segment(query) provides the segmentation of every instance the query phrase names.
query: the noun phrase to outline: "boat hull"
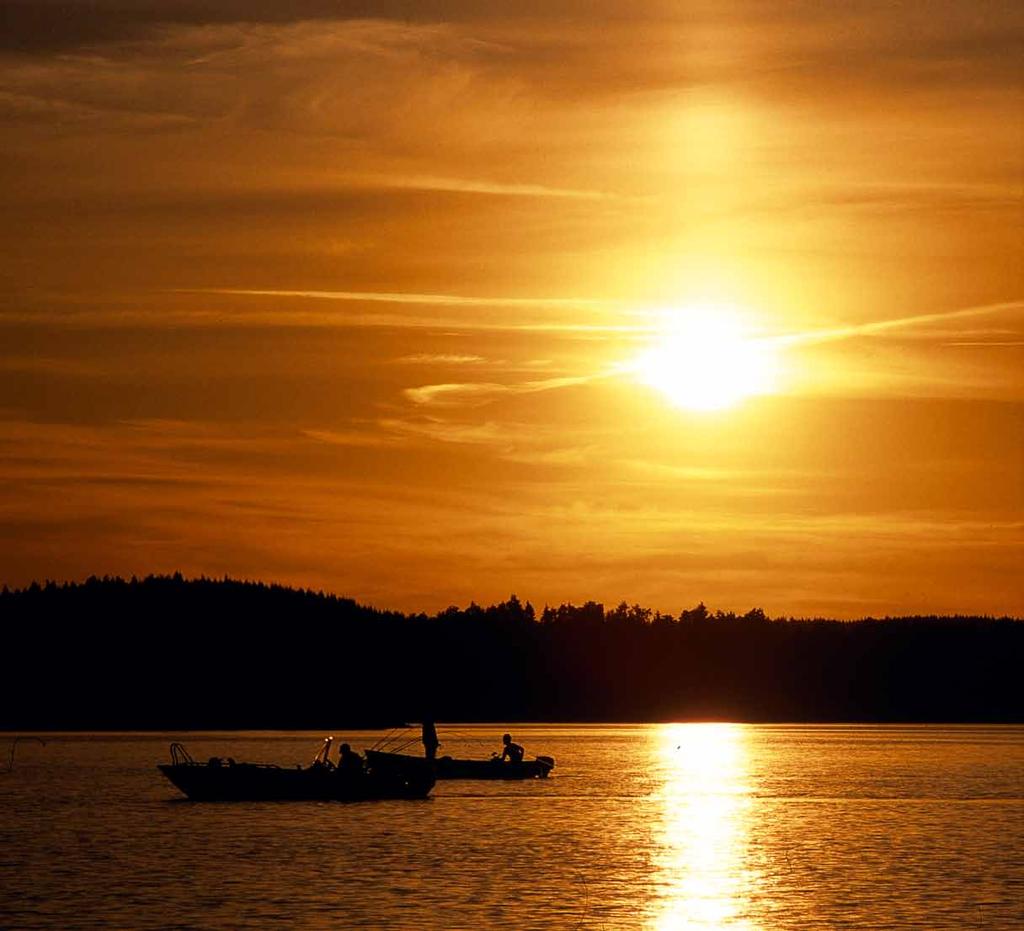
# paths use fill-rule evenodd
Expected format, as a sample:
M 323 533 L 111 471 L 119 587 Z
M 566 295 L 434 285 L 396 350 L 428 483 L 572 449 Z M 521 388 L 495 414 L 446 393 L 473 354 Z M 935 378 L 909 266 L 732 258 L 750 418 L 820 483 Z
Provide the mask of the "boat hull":
M 419 766 L 391 767 L 384 771 L 345 773 L 332 768 L 312 767 L 291 769 L 255 764 L 239 764 L 214 766 L 196 763 L 165 764 L 157 766 L 165 777 L 192 801 L 340 801 L 349 802 L 394 799 L 419 799 L 427 797 L 434 784 L 435 774 L 422 760 Z
M 463 779 L 488 780 L 518 780 L 538 778 L 546 778 L 554 765 L 554 761 L 549 757 L 538 758 L 517 763 L 504 762 L 499 759 L 481 760 L 456 759 L 448 756 L 437 758 L 434 762 L 436 778 L 440 780 Z M 425 763 L 423 758 L 379 751 L 367 750 L 367 758 L 370 764 L 381 770 L 391 767 L 397 768 L 409 765 L 414 762 Z

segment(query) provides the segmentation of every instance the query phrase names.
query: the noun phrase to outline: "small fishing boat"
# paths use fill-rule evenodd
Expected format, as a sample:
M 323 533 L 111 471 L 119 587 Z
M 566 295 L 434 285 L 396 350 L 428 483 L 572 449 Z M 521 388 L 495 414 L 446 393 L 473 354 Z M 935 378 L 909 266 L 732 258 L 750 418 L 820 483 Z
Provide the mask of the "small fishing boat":
M 496 756 L 486 760 L 460 759 L 445 756 L 433 760 L 436 779 L 518 780 L 536 778 L 546 778 L 556 764 L 551 756 L 538 756 L 532 760 L 524 760 L 519 762 L 503 761 Z M 371 749 L 365 752 L 370 765 L 379 771 L 391 769 L 398 771 L 412 764 L 430 764 L 425 758 Z
M 309 800 L 346 802 L 397 799 L 422 799 L 428 795 L 435 783 L 435 771 L 425 760 L 412 757 L 400 765 L 377 766 L 368 761 L 368 766 L 358 768 L 335 766 L 328 760 L 332 739 L 328 738 L 310 766 L 291 769 L 271 764 L 237 763 L 231 759 L 212 758 L 205 763 L 195 761 L 181 743 L 171 744 L 171 763 L 157 766 L 165 777 L 193 801 L 280 801 Z

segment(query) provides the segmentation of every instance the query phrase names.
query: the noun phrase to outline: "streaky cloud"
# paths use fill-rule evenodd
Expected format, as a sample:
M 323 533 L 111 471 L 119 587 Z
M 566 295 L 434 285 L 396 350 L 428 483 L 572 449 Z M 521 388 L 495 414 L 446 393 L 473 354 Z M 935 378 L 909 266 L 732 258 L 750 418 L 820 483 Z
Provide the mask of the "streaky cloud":
M 533 183 L 507 183 L 484 180 L 424 176 L 396 177 L 383 175 L 379 176 L 368 176 L 363 180 L 372 185 L 398 189 L 486 195 L 509 197 L 522 197 L 594 200 L 616 199 L 618 195 L 606 191 L 555 187 Z
M 403 394 L 417 405 L 484 405 L 498 396 L 530 394 L 586 384 L 619 373 L 607 371 L 587 375 L 565 376 L 514 384 L 473 382 L 463 383 L 441 383 L 405 389 Z
M 403 393 L 409 400 L 418 405 L 458 405 L 486 403 L 495 396 L 509 393 L 511 390 L 509 386 L 499 383 L 489 383 L 471 382 L 469 383 L 443 383 L 427 385 L 405 389 Z
M 320 429 L 303 429 L 302 435 L 314 441 L 331 445 L 373 448 L 400 445 L 402 438 L 392 435 L 379 433 L 361 432 L 353 430 L 347 431 Z
M 438 353 L 417 353 L 399 357 L 393 361 L 404 364 L 436 364 L 459 365 L 476 365 L 487 361 L 483 356 L 472 354 Z
M 932 323 L 944 322 L 951 320 L 1024 310 L 1024 300 L 1011 301 L 938 312 L 901 317 L 786 335 L 770 338 L 768 341 L 785 346 L 814 344 L 832 342 L 865 336 L 870 336 Z
M 463 332 L 511 332 L 565 334 L 594 339 L 616 336 L 627 338 L 651 332 L 651 327 L 625 324 L 568 322 L 524 322 L 501 320 L 474 320 L 457 317 L 417 316 L 395 313 L 366 313 L 342 314 L 320 311 L 227 310 L 197 309 L 184 310 L 175 308 L 155 310 L 120 309 L 49 311 L 0 311 L 0 325 L 27 324 L 88 328 L 235 327 L 382 328 Z M 198 291 L 193 293 L 245 294 L 246 292 L 224 292 Z M 305 295 L 287 292 L 285 297 L 301 297 Z
M 251 296 L 292 297 L 341 301 L 453 306 L 522 308 L 565 307 L 604 308 L 621 306 L 621 302 L 592 298 L 485 297 L 434 293 L 375 292 L 301 290 L 254 289 L 177 289 L 181 292 Z
M 944 346 L 955 347 L 999 348 L 1000 347 L 1012 348 L 1017 347 L 1024 347 L 1024 340 L 1001 340 L 993 341 L 971 340 L 964 340 L 960 341 L 952 341 L 943 343 Z

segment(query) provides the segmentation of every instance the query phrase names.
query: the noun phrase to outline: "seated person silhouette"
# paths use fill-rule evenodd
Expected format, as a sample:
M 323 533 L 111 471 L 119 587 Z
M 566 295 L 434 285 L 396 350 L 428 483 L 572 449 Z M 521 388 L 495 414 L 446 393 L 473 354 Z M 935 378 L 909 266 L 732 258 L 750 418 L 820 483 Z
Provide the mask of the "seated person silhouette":
M 348 773 L 362 772 L 363 768 L 363 759 L 359 754 L 353 751 L 348 743 L 341 743 L 339 750 L 339 757 L 338 768 L 339 772 Z
M 503 761 L 507 759 L 512 763 L 521 763 L 524 755 L 524 748 L 513 742 L 509 733 L 505 733 L 502 738 L 503 746 L 503 751 L 500 758 Z

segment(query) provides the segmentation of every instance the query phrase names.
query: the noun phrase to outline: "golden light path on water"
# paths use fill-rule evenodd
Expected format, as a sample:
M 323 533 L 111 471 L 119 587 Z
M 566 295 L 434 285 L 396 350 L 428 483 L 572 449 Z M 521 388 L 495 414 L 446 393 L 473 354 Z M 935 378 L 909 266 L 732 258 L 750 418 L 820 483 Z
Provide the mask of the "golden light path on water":
M 744 727 L 731 723 L 669 724 L 658 732 L 657 758 L 662 777 L 663 819 L 660 851 L 655 864 L 659 872 L 656 882 L 658 899 L 651 926 L 659 931 L 706 928 L 752 928 L 746 898 L 757 879 L 745 862 L 751 802 L 748 795 L 748 748 Z

